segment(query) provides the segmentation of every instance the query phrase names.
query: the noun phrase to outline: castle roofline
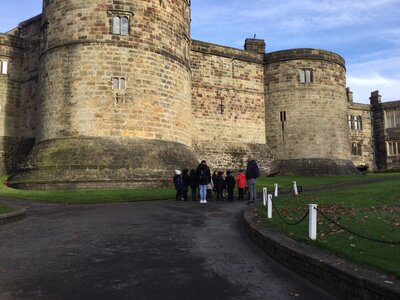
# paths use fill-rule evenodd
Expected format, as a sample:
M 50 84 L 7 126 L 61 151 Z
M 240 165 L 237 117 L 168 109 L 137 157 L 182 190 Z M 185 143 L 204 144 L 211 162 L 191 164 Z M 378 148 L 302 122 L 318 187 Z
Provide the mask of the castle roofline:
M 222 57 L 230 58 L 249 62 L 263 64 L 263 55 L 256 53 L 236 48 L 225 46 L 220 45 L 196 40 L 191 40 L 192 42 L 191 50 L 197 52 L 206 53 Z
M 282 50 L 265 54 L 265 63 L 271 63 L 292 60 L 298 60 L 302 59 L 311 60 L 321 60 L 339 64 L 340 65 L 345 68 L 345 62 L 344 58 L 337 54 L 336 53 L 320 49 L 308 48 L 296 48 L 294 49 Z
M 16 32 L 18 32 L 18 29 L 24 27 L 25 27 L 41 19 L 42 18 L 42 14 L 38 14 L 38 15 L 33 17 L 29 19 L 19 23 L 18 26 L 15 27 L 3 33 L 1 31 L 0 34 L 7 35 L 15 35 Z
M 32 23 L 36 22 L 40 20 L 41 20 L 42 16 L 42 14 L 39 14 L 27 20 L 20 23 L 19 23 L 18 27 L 25 27 L 31 24 Z

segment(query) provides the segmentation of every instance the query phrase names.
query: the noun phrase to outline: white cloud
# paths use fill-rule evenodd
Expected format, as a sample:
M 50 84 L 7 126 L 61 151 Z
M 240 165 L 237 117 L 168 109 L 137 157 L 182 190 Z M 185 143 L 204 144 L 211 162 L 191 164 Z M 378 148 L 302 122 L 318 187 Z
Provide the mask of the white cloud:
M 373 60 L 368 61 L 356 64 L 349 64 L 347 67 L 347 85 L 350 87 L 354 94 L 355 102 L 368 103 L 371 91 L 379 90 L 384 102 L 387 101 L 400 100 L 400 56 L 396 57 L 392 57 Z M 382 56 L 386 53 L 382 51 Z

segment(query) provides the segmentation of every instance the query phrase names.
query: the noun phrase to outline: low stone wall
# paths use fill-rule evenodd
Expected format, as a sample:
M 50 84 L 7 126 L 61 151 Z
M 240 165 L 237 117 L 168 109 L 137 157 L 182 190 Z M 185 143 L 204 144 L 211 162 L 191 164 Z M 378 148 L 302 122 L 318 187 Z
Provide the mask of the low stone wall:
M 391 300 L 400 299 L 400 280 L 396 280 L 386 275 L 359 266 L 338 257 L 328 252 L 295 241 L 272 229 L 261 223 L 254 207 L 248 207 L 244 212 L 244 224 L 252 240 L 266 252 L 281 264 L 289 268 L 341 299 L 386 299 Z
M 358 170 L 350 160 L 332 159 L 315 159 L 300 159 L 278 160 L 275 161 L 272 167 L 272 173 L 279 173 L 279 175 L 287 175 L 291 176 L 296 175 L 308 176 L 343 175 L 361 175 L 360 171 Z

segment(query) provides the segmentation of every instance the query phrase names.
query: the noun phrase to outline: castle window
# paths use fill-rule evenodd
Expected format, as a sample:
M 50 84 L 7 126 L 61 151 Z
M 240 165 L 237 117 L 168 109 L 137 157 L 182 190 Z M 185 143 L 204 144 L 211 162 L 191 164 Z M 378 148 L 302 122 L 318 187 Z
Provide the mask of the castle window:
M 385 112 L 386 116 L 386 128 L 389 128 L 400 127 L 400 111 L 392 110 L 391 111 L 387 111 Z
M 0 74 L 5 75 L 9 74 L 8 73 L 8 61 L 2 60 L 4 61 L 0 61 L 0 66 L 1 72 Z
M 312 83 L 313 81 L 313 77 L 312 70 L 310 69 L 300 69 L 299 72 L 300 83 Z
M 356 130 L 361 131 L 362 129 L 362 116 L 348 116 L 348 124 L 350 129 L 352 130 Z
M 399 155 L 399 151 L 398 144 L 400 143 L 394 142 L 387 142 L 387 150 L 388 156 L 395 156 Z
M 113 28 L 112 32 L 113 34 L 122 35 L 128 35 L 129 33 L 129 18 L 126 16 L 113 15 Z
M 361 153 L 361 143 L 355 142 L 353 142 L 352 145 L 351 154 L 354 155 L 359 156 L 363 155 Z
M 126 88 L 126 82 L 125 78 L 118 77 L 114 77 L 112 80 L 113 84 L 113 90 L 119 92 L 124 92 Z

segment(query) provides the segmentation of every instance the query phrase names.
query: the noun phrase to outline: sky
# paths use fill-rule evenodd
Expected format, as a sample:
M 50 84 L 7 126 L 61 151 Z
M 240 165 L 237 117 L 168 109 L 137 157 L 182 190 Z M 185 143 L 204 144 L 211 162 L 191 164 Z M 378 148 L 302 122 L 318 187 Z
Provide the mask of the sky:
M 192 0 L 192 39 L 243 49 L 244 40 L 255 36 L 266 41 L 268 52 L 297 48 L 316 48 L 334 52 L 342 56 L 346 60 L 347 78 L 347 85 L 354 92 L 354 102 L 368 103 L 371 91 L 379 90 L 384 102 L 400 100 L 400 0 L 246 0 Z M 18 23 L 36 15 L 41 12 L 42 0 L 0 0 L 0 32 L 5 32 L 17 26 Z

